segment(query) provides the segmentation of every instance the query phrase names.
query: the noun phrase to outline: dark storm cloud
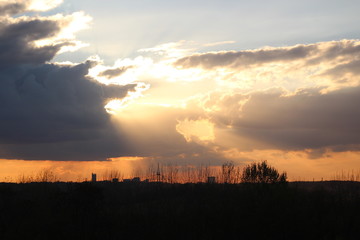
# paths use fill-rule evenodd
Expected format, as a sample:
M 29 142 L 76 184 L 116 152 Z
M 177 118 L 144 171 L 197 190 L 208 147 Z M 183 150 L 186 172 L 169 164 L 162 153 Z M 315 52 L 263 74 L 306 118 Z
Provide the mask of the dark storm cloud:
M 109 85 L 104 85 L 88 76 L 89 69 L 98 63 L 91 61 L 87 61 L 81 64 L 67 65 L 52 64 L 47 62 L 53 58 L 63 45 L 71 45 L 71 40 L 61 39 L 60 43 L 50 44 L 40 47 L 35 46 L 35 41 L 48 39 L 55 36 L 68 24 L 71 19 L 56 18 L 48 17 L 44 18 L 38 17 L 12 18 L 6 15 L 0 21 L 0 158 L 34 160 L 105 160 L 110 157 L 116 157 L 125 153 L 129 153 L 130 149 L 123 137 L 117 134 L 122 131 L 120 127 L 115 128 L 111 121 L 111 117 L 104 108 L 107 101 L 114 98 L 124 98 L 130 91 L 136 91 L 137 84 L 130 84 L 125 86 Z M 25 6 L 20 4 L 1 5 L 0 11 L 3 15 L 19 13 Z
M 219 123 L 231 126 L 232 131 L 237 135 L 248 139 L 257 141 L 265 146 L 272 148 L 279 148 L 285 150 L 291 150 L 312 149 L 328 147 L 340 149 L 340 146 L 345 151 L 359 148 L 360 144 L 360 109 L 359 105 L 360 101 L 360 87 L 354 87 L 352 88 L 346 88 L 325 94 L 321 94 L 319 89 L 306 89 L 291 96 L 283 96 L 284 92 L 280 91 L 262 92 L 251 94 L 248 101 L 241 107 L 238 100 L 244 100 L 244 95 L 235 95 L 231 97 L 232 106 L 228 100 L 227 103 L 228 109 L 235 109 L 223 115 L 215 115 L 214 118 Z
M 45 142 L 87 139 L 97 135 L 97 130 L 103 128 L 108 122 L 109 117 L 104 108 L 105 100 L 116 96 L 120 98 L 125 97 L 128 91 L 134 89 L 132 85 L 123 87 L 117 86 L 103 86 L 93 80 L 89 80 L 86 76 L 90 63 L 86 63 L 73 66 L 61 67 L 49 64 L 27 70 L 23 70 L 23 75 L 14 81 L 12 71 L 16 71 L 16 75 L 20 75 L 21 69 L 14 69 L 8 74 L 2 74 L 0 85 L 1 107 L 0 117 L 2 122 L 0 141 L 4 143 L 24 143 Z
M 12 64 L 38 64 L 43 63 L 52 59 L 62 46 L 71 44 L 69 43 L 65 43 L 50 45 L 39 47 L 34 46 L 34 41 L 48 38 L 53 36 L 61 30 L 58 22 L 51 20 L 31 19 L 33 20 L 25 20 L 14 23 L 4 22 L 0 22 L 0 65 L 3 67 L 7 67 Z
M 133 91 L 136 85 L 118 86 L 112 85 L 108 86 L 102 85 L 94 80 L 85 77 L 91 64 L 87 62 L 73 66 L 60 66 L 52 64 L 44 64 L 36 68 L 27 69 L 15 67 L 1 72 L 0 91 L 0 117 L 1 121 L 0 130 L 0 142 L 9 154 L 0 153 L 0 158 L 47 159 L 61 159 L 64 154 L 65 159 L 73 159 L 77 155 L 87 156 L 88 161 L 92 159 L 91 153 L 95 151 L 102 152 L 104 158 L 113 151 L 105 151 L 101 148 L 107 145 L 106 149 L 115 144 L 111 142 L 116 140 L 115 130 L 111 124 L 109 115 L 104 108 L 105 101 L 109 98 L 124 98 L 129 91 Z M 97 148 L 85 149 L 88 143 L 91 147 L 97 141 Z M 121 152 L 121 146 L 117 146 L 119 152 Z M 73 149 L 73 156 L 68 152 Z M 54 148 L 59 150 L 51 153 Z M 61 146 L 68 148 L 61 150 Z M 78 145 L 83 147 L 73 148 Z
M 100 77 L 105 77 L 109 79 L 112 78 L 119 76 L 126 72 L 128 69 L 132 68 L 132 66 L 128 66 L 126 67 L 122 67 L 118 68 L 108 69 L 104 71 L 99 74 Z
M 360 52 L 360 46 L 358 41 L 352 40 L 341 40 L 343 41 L 324 42 L 306 45 L 298 45 L 290 47 L 284 47 L 254 50 L 250 51 L 237 51 L 215 52 L 196 54 L 179 59 L 175 62 L 175 66 L 187 68 L 200 67 L 208 69 L 221 67 L 232 68 L 243 68 L 251 66 L 259 66 L 263 64 L 274 62 L 289 62 L 298 60 L 302 60 L 304 65 L 312 65 L 327 62 L 342 57 L 346 57 L 351 59 L 351 56 L 358 57 Z

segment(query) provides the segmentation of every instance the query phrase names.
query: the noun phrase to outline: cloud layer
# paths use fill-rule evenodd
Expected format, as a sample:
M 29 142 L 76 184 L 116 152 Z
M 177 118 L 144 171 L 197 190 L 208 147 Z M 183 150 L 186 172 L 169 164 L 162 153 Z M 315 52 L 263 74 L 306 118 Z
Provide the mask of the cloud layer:
M 233 51 L 215 52 L 195 54 L 178 59 L 175 63 L 176 66 L 180 66 L 186 68 L 197 67 L 201 67 L 209 69 L 223 67 L 228 68 L 243 69 L 252 66 L 258 66 L 270 63 L 287 63 L 299 60 L 302 60 L 303 66 L 317 64 L 321 62 L 327 62 L 337 60 L 347 61 L 352 59 L 360 54 L 360 45 L 358 41 L 354 40 L 341 40 L 343 41 L 324 42 L 305 45 L 301 44 L 289 47 L 267 48 L 243 51 Z
M 262 149 L 280 149 L 285 151 L 323 148 L 342 149 L 343 151 L 354 150 L 358 150 L 360 145 L 359 129 L 360 113 L 358 104 L 360 101 L 360 87 L 352 87 L 334 91 L 327 94 L 322 94 L 320 89 L 302 89 L 302 90 L 290 95 L 285 91 L 281 89 L 275 89 L 264 91 L 254 92 L 250 94 L 235 94 L 226 96 L 206 103 L 215 106 L 223 110 L 210 113 L 211 119 L 217 123 L 219 128 L 225 128 L 233 134 L 242 138 L 243 146 L 240 141 L 238 148 L 243 150 Z M 255 141 L 258 145 L 252 145 L 250 149 L 246 141 Z
M 321 42 L 307 45 L 301 44 L 287 47 L 267 48 L 243 51 L 231 51 L 202 53 L 198 53 L 178 59 L 174 62 L 174 66 L 181 69 L 196 68 L 206 69 L 208 71 L 218 72 L 223 71 L 221 81 L 230 81 L 235 86 L 252 89 L 256 89 L 274 86 L 284 87 L 288 89 L 295 90 L 300 87 L 325 86 L 329 91 L 343 87 L 359 85 L 358 69 L 360 58 L 360 42 L 357 40 L 340 40 L 342 41 Z
M 171 119 L 176 119 L 182 124 L 192 122 L 198 129 L 185 128 L 185 131 L 177 129 L 189 145 L 202 146 L 194 151 L 183 147 L 182 151 L 189 156 L 198 154 L 206 156 L 202 159 L 227 159 L 228 153 L 232 151 L 238 152 L 238 161 L 246 160 L 242 157 L 247 152 L 250 159 L 253 151 L 268 151 L 273 150 L 286 152 L 293 151 L 302 152 L 310 158 L 320 158 L 334 152 L 358 151 L 360 146 L 359 129 L 358 123 L 360 119 L 359 104 L 360 82 L 358 67 L 360 56 L 360 42 L 356 40 L 340 40 L 342 41 L 321 42 L 312 44 L 273 48 L 267 48 L 244 51 L 212 52 L 208 53 L 194 53 L 187 56 L 169 58 L 165 48 L 166 61 L 158 63 L 154 61 L 154 69 L 163 64 L 168 68 L 172 66 L 171 74 L 160 76 L 169 82 L 175 82 L 177 89 L 167 86 L 167 90 L 173 90 L 171 94 L 181 91 L 192 92 L 197 89 L 197 94 L 189 95 L 184 108 L 180 111 L 164 113 Z M 214 138 L 210 141 L 201 141 L 205 136 L 194 137 L 200 128 L 204 129 L 209 126 L 198 126 L 202 122 L 208 122 L 214 125 Z M 207 155 L 200 151 L 201 147 L 212 154 Z M 165 85 L 165 83 L 154 86 L 155 89 Z M 170 52 L 182 51 L 170 49 Z M 171 99 L 170 95 L 164 101 Z M 153 138 L 158 139 L 154 133 Z M 160 149 L 157 154 L 162 154 Z

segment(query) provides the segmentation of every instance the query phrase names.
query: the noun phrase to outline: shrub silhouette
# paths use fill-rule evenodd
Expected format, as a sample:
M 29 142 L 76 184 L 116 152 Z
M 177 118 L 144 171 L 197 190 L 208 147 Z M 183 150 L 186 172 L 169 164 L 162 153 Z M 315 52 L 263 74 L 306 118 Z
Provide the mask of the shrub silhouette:
M 253 163 L 245 167 L 243 170 L 241 178 L 242 182 L 247 183 L 286 183 L 287 181 L 287 176 L 286 172 L 281 173 L 281 174 L 274 168 L 268 165 L 267 161 L 262 161 L 264 162 L 257 163 Z

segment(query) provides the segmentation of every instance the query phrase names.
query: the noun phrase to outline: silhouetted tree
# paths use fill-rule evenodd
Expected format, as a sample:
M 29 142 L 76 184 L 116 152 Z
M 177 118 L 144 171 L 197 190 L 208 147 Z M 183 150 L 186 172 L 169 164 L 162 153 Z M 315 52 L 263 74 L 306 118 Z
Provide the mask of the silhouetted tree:
M 110 181 L 115 178 L 119 179 L 123 179 L 123 175 L 119 170 L 115 169 L 110 169 L 106 170 L 103 174 L 103 178 L 102 176 L 103 180 L 105 180 Z
M 242 182 L 249 183 L 283 183 L 287 182 L 287 176 L 286 172 L 281 173 L 281 174 L 274 168 L 268 165 L 267 161 L 262 161 L 264 162 L 257 163 L 253 163 L 245 167 L 243 170 L 241 178 Z
M 226 183 L 235 183 L 236 176 L 236 170 L 233 162 L 230 161 L 225 163 L 222 166 L 222 172 L 223 182 Z
M 45 168 L 38 172 L 38 173 L 35 178 L 35 182 L 54 182 L 59 181 L 59 179 L 57 175 L 49 168 Z
M 58 176 L 49 168 L 45 168 L 41 170 L 36 174 L 34 175 L 29 175 L 21 174 L 18 178 L 18 183 L 22 183 L 41 182 L 56 182 L 60 180 Z

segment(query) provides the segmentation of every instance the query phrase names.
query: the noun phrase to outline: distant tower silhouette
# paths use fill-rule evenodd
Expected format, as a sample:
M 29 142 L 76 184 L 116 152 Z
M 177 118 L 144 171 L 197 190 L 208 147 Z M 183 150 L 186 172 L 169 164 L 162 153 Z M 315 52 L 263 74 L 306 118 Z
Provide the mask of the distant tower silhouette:
M 156 171 L 157 178 L 157 182 L 160 182 L 161 178 L 160 167 L 159 168 L 159 164 L 158 162 L 157 173 Z
M 96 182 L 97 178 L 96 180 L 96 174 L 94 173 L 92 173 L 92 182 Z

